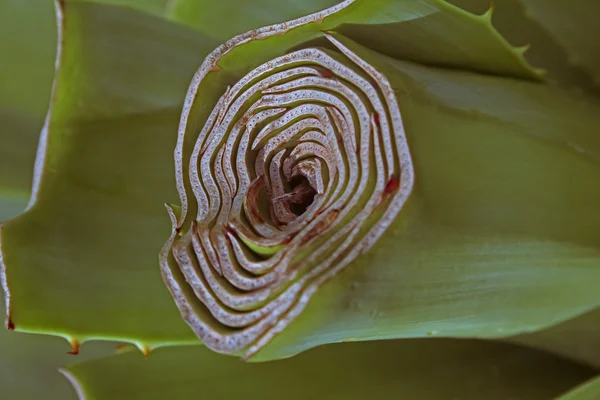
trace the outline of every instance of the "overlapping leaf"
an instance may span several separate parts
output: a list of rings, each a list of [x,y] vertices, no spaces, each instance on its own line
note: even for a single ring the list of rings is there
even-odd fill
[[[97,357],[110,355],[115,353],[113,345],[105,343],[98,343],[86,345],[78,356],[66,354],[71,350],[68,344],[58,338],[24,334],[0,330],[0,387],[3,398],[12,400],[45,399],[75,400],[77,397],[74,389],[64,377],[60,375],[58,368],[70,362],[80,362]]]
[[[242,2],[234,0],[217,1],[205,0],[171,0],[167,12],[170,19],[207,33],[224,41],[229,39],[236,35],[253,29],[298,18],[330,7],[340,2],[340,0],[316,0],[294,1],[262,0],[256,0],[249,2]]]
[[[532,83],[452,71],[442,71],[389,59],[353,44],[353,50],[387,76],[396,90],[415,164],[416,190],[400,216],[374,248],[318,292],[303,315],[264,351],[263,358],[285,357],[312,346],[335,341],[436,335],[456,336],[499,337],[540,329],[598,306],[597,283],[600,272],[598,243],[600,191],[593,183],[600,173],[598,161],[600,143],[593,130],[597,122],[597,104],[593,99],[574,97],[554,88]],[[192,307],[202,307],[192,295],[187,298]],[[201,129],[194,126],[190,134]],[[548,114],[554,108],[560,112]]]
[[[428,0],[424,1],[410,0],[377,0],[365,1],[359,0],[318,25],[320,30],[332,29],[341,24],[346,25],[339,29],[347,35],[358,37],[372,49],[382,50],[399,58],[434,64],[536,79],[540,77],[540,71],[527,64],[523,57],[524,48],[514,48],[500,36],[490,22],[491,13],[480,16],[465,12],[443,0]],[[224,40],[253,29],[294,19],[322,10],[341,2],[340,0],[314,0],[298,2],[284,2],[276,0],[263,0],[241,3],[236,0],[227,0],[216,2],[205,0],[174,0],[169,6],[169,16],[173,19]],[[271,38],[269,45],[265,46],[258,42],[246,47],[256,53],[258,48],[273,48],[269,54],[276,55],[297,35],[287,34],[287,38],[279,40]],[[316,34],[315,23],[295,31],[301,32],[302,42]],[[226,19],[228,23],[222,23],[222,19]],[[282,47],[272,47],[279,43]],[[233,8],[236,12],[230,13]]]
[[[597,400],[600,396],[600,377],[596,377],[567,393],[559,398],[559,400]]]
[[[600,309],[596,309],[582,315],[543,330],[536,332],[522,335],[509,339],[513,341],[543,350],[551,351],[564,357],[573,359],[591,366],[600,369]]]
[[[82,2],[68,2],[62,11],[63,36],[51,116],[46,127],[33,207],[26,213],[2,227],[3,260],[7,267],[11,320],[17,330],[53,333],[80,340],[92,337],[134,337],[151,346],[153,341],[192,340],[187,328],[179,318],[162,284],[156,264],[157,253],[169,224],[161,203],[175,198],[171,156],[178,117],[183,100],[182,95],[194,68],[215,44],[211,39],[154,17],[126,9]]]
[[[546,78],[567,88],[591,92],[595,94],[599,93],[597,82],[599,64],[597,56],[599,52],[597,43],[589,38],[597,36],[598,25],[594,20],[599,11],[599,3],[593,0],[579,0],[572,2],[565,2],[529,0],[505,0],[494,4],[493,10],[493,26],[514,45],[527,46],[526,58],[534,65],[544,69]],[[488,0],[450,0],[448,1],[474,13],[484,13],[491,6]]]
[[[82,1],[87,1],[104,4],[110,5],[130,7],[139,10],[150,13],[155,15],[160,16],[166,17],[169,11],[169,6],[170,0],[79,0]]]
[[[542,26],[565,50],[568,56],[568,60],[574,67],[580,67],[590,75],[596,85],[600,85],[600,46],[596,40],[590,40],[600,35],[600,26],[597,22],[597,17],[600,13],[600,3],[594,0],[577,0],[566,2],[562,2],[538,0],[520,0],[528,17]]]
[[[231,358],[213,353],[203,347],[158,349],[148,361],[136,353],[123,354],[95,361],[69,366],[64,372],[81,392],[83,398],[100,400],[117,398],[140,399],[186,398],[196,396],[227,399],[242,398],[280,399],[283,392],[288,399],[322,398],[333,399],[395,399],[399,398],[422,399],[454,398],[467,399],[540,399],[552,398],[590,376],[591,371],[570,362],[536,351],[505,344],[467,340],[447,340],[431,339],[370,342],[323,346],[287,360],[256,365],[245,364]]]
[[[54,63],[56,51],[56,37],[57,31],[54,1],[48,0],[30,0],[26,2],[15,0],[7,0],[0,5],[0,50],[4,61],[0,66],[0,136],[2,143],[0,150],[0,221],[5,221],[15,216],[24,209],[30,192],[34,158],[40,132],[47,112],[54,72]],[[126,6],[162,15],[166,12],[166,0],[96,0],[100,3]]]

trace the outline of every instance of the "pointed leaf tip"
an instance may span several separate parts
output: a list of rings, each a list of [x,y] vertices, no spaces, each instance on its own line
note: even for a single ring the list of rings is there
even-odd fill
[[[135,343],[136,346],[140,351],[143,354],[144,358],[148,359],[150,355],[152,350],[151,347],[140,343]]]
[[[72,348],[72,350],[67,352],[67,354],[74,355],[79,355],[80,343],[78,340],[71,338],[72,339],[68,339],[68,341]]]
[[[482,18],[489,21],[490,22],[492,22],[493,16],[495,9],[495,4],[494,2],[490,2],[489,8],[481,15]]]

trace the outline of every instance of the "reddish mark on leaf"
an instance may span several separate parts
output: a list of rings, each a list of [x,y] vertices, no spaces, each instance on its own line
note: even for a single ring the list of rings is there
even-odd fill
[[[79,354],[79,350],[80,344],[78,340],[73,339],[69,341],[69,342],[72,348],[72,350],[67,353],[73,355],[77,355]]]
[[[295,235],[290,235],[286,237],[282,242],[282,244],[287,244],[291,242],[294,236]]]
[[[395,175],[393,175],[387,183],[383,191],[383,195],[388,195],[399,189],[400,185],[400,179]]]
[[[227,225],[223,225],[222,229],[223,229],[224,232],[231,235],[235,237],[237,237],[237,233],[231,226]]]
[[[334,75],[332,71],[328,69],[320,69],[319,71],[319,75],[324,78],[332,78]]]
[[[148,359],[150,354],[151,350],[149,347],[143,346],[139,348],[142,352],[143,356],[147,359]]]
[[[375,123],[379,128],[380,125],[380,118],[379,114],[375,112],[373,115],[373,119]]]
[[[319,221],[307,234],[302,240],[301,243],[302,245],[305,244],[322,233],[333,224],[340,212],[339,210],[331,210],[326,216],[323,220]]]
[[[7,324],[7,329],[10,331],[14,331],[15,327],[15,325],[13,321],[9,318],[8,317]]]

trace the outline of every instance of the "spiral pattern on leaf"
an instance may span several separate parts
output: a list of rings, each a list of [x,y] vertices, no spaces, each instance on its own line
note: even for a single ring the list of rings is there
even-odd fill
[[[264,346],[299,314],[319,287],[372,246],[399,213],[413,187],[413,168],[394,91],[385,77],[333,37],[325,35],[339,52],[308,48],[284,55],[257,67],[224,92],[199,133],[189,161],[189,172],[184,176],[180,165],[178,171],[183,215],[177,218],[171,209],[174,232],[161,255],[164,278],[185,320],[209,348],[222,353],[243,353],[245,357],[251,356]],[[182,231],[189,201],[197,202],[198,211],[187,228]],[[198,75],[201,81],[216,62],[208,60]],[[179,146],[176,157],[184,157]]]

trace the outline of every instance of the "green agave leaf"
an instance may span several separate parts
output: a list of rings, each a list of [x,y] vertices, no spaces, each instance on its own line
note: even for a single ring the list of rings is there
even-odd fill
[[[10,322],[17,331],[54,334],[79,342],[96,337],[136,340],[140,346],[151,347],[158,342],[195,342],[193,336],[177,314],[161,281],[156,256],[169,228],[162,202],[176,199],[173,177],[172,157],[177,123],[186,87],[195,68],[216,43],[208,37],[154,17],[123,8],[82,2],[66,2],[61,5],[62,43],[50,117],[44,130],[31,206],[28,211],[2,227],[2,256],[6,269]]]
[[[34,399],[56,399],[64,400],[77,399],[77,395],[67,380],[58,371],[59,367],[76,359],[73,355],[66,354],[70,348],[68,344],[59,338],[47,337],[42,337],[5,331],[0,332],[0,350],[2,354],[0,361],[0,383],[3,398],[19,400]],[[95,343],[84,346],[80,355],[76,356],[79,361],[107,355],[115,352],[113,345]]]
[[[597,400],[600,396],[600,377],[595,378],[583,384],[579,387],[567,393],[559,398],[559,400]]]
[[[175,0],[171,3],[170,14],[171,18],[224,40],[254,29],[299,18],[341,3],[351,3],[344,9],[319,24],[314,24],[298,29],[303,34],[288,34],[280,40],[270,40],[269,48],[279,41],[284,47],[294,36],[306,40],[307,35],[315,35],[318,31],[314,28],[320,25],[320,30],[333,29],[340,24],[346,24],[338,30],[351,37],[358,38],[369,47],[396,57],[430,64],[449,66],[528,78],[539,79],[540,71],[528,65],[523,58],[524,49],[512,48],[496,31],[490,23],[491,14],[479,16],[465,12],[443,0],[357,0],[353,2],[336,0],[285,1],[277,0],[261,0],[249,2],[234,0],[213,1],[207,0]],[[255,51],[256,47],[268,48],[257,42],[246,48]],[[275,56],[281,49],[272,49]],[[227,57],[222,64],[226,65]]]
[[[252,1],[226,0],[222,1],[198,0],[170,0],[168,15],[172,20],[205,32],[224,41],[238,34],[257,28],[298,18],[331,7],[340,2],[340,0],[306,0],[302,1],[284,0],[256,0]]]
[[[216,215],[205,204],[218,204],[213,197],[219,196],[225,205],[226,192],[216,166],[213,179],[220,191],[212,192],[196,218],[196,200],[201,201],[200,185],[182,195],[183,210],[163,257],[165,278],[184,318],[209,347],[224,353],[243,353],[247,358],[266,345],[255,359],[262,360],[286,357],[321,344],[340,341],[436,336],[497,338],[542,329],[598,307],[597,284],[600,274],[600,189],[595,183],[600,175],[600,138],[594,133],[599,120],[598,103],[592,99],[568,94],[557,88],[524,81],[426,67],[387,58],[334,33],[350,50],[388,77],[397,97],[414,161],[416,185],[407,204],[377,243],[316,293],[300,317],[293,313],[303,309],[312,292],[295,301],[294,308],[278,316],[275,311],[287,305],[287,286],[263,299],[260,284],[254,289],[237,290],[240,281],[232,271],[212,284],[206,268],[217,268],[196,248],[198,242],[207,249],[207,240],[201,237],[207,231],[220,256],[229,249],[217,246],[222,225],[232,221],[238,226],[234,211]],[[207,75],[189,96],[205,110],[224,70]],[[200,176],[178,172],[178,179],[191,185],[195,178],[208,189],[206,154],[219,158],[220,147],[213,145],[204,148]],[[262,311],[269,316],[238,328],[237,322],[225,322],[230,314],[249,318]],[[204,119],[189,119],[185,132],[191,136],[203,131]],[[197,139],[225,145],[220,128]],[[298,284],[313,290],[302,274],[290,274],[289,289]],[[316,251],[317,243],[298,251],[297,261]],[[249,104],[233,111],[233,126],[238,118],[242,121]],[[182,165],[199,165],[180,150]],[[241,307],[226,299],[229,294],[245,301]],[[211,225],[210,216],[219,215],[218,224]],[[172,244],[173,258],[166,259]],[[292,57],[281,59],[297,65]],[[236,179],[243,179],[237,165]]]
[[[492,26],[489,15],[476,16],[450,4],[443,0],[347,0],[340,3],[337,12],[313,22],[287,30],[284,35],[270,36],[268,40],[254,40],[232,49],[219,60],[219,67],[230,70],[245,69],[249,59],[256,66],[287,51],[290,47],[320,36],[321,31],[335,29],[373,49],[395,57],[434,65],[465,69],[529,79],[540,79],[541,71],[530,66],[523,57],[524,48],[513,48]],[[215,14],[206,14],[196,27],[211,26],[210,33],[224,30],[214,26],[229,15],[229,0],[216,4]],[[227,39],[236,30],[228,30],[220,36]]]
[[[598,87],[594,86],[592,75],[578,62],[573,62],[575,57],[572,52],[583,52],[587,58],[598,52],[592,48],[596,44],[586,38],[593,37],[593,31],[596,27],[592,16],[598,14],[592,9],[598,6],[597,2],[585,0],[573,3],[545,1],[510,0],[494,3],[492,23],[511,44],[528,47],[525,57],[533,65],[542,68],[546,71],[545,76],[549,81],[556,82],[567,88],[583,90],[598,94]],[[449,0],[454,4],[474,13],[484,13],[490,6],[490,2],[486,0]],[[579,36],[578,45],[575,41],[568,44],[559,38],[565,30]]]
[[[53,67],[56,42],[56,26],[53,2],[44,0],[31,0],[27,2],[16,0],[5,0],[0,6],[0,33],[3,39],[0,43],[0,50],[4,61],[0,67],[0,106],[2,110],[19,112],[30,117],[36,117],[42,121],[47,109],[54,70]],[[2,125],[2,131],[8,130]],[[32,12],[33,7],[36,12]]]
[[[0,50],[3,60],[10,60],[0,63],[0,139],[2,143],[0,150],[0,221],[7,220],[15,216],[24,209],[30,192],[36,146],[48,107],[54,71],[57,29],[54,2],[50,0],[4,0],[0,6]],[[160,14],[165,11],[166,0],[96,0],[96,2],[109,3],[133,7]]]
[[[166,17],[169,10],[169,4],[172,0],[74,0],[77,1],[85,1],[110,5],[130,7],[156,15]],[[73,0],[66,0],[69,2],[73,2]]]
[[[545,399],[552,398],[589,377],[592,371],[573,363],[533,350],[505,344],[467,340],[450,340],[428,339],[328,345],[310,351],[291,359],[255,365],[244,364],[234,359],[215,354],[202,347],[158,349],[148,360],[133,352],[69,366],[63,371],[81,394],[81,399],[107,400],[116,398],[139,399],[188,398],[194,394],[207,398],[232,399],[236,398],[289,399],[321,398],[332,399],[395,399],[399,398],[422,399],[454,398],[467,399]]]
[[[543,330],[533,333],[522,335],[509,339],[513,341],[543,350],[551,351],[563,357],[573,359],[587,364],[595,368],[600,369],[600,309],[596,309],[582,315]]]
[[[369,45],[379,48],[383,46],[395,56],[402,56],[404,47],[407,51],[404,55],[412,59],[466,69],[475,68],[486,72],[507,74],[513,76],[534,78],[538,76],[536,71],[525,63],[521,52],[514,49],[494,30],[487,16],[478,17],[463,11],[443,1],[431,0],[425,2],[409,0],[401,1],[380,0],[374,1],[348,0],[339,4],[336,9],[325,11],[312,18],[314,22],[298,20],[291,23],[274,27],[278,34],[273,36],[273,27],[247,33],[236,39],[245,43],[235,46],[230,42],[223,46],[224,51],[211,68],[221,72],[209,83],[203,84],[197,95],[189,99],[192,105],[185,117],[193,121],[191,133],[187,132],[181,140],[184,144],[181,151],[185,160],[191,156],[197,130],[209,116],[210,110],[205,104],[215,104],[218,97],[223,94],[225,86],[234,83],[249,69],[285,53],[291,48],[312,39],[322,36],[322,31],[337,28],[352,36],[359,36],[362,41],[367,40]],[[401,30],[406,34],[391,43],[379,41],[397,30]],[[454,51],[456,43],[452,42],[453,50],[447,51],[449,37],[461,43],[460,51]],[[401,27],[407,22],[414,22],[407,31]],[[187,174],[187,163],[180,166],[183,175]],[[373,24],[371,32],[366,31],[366,24]],[[410,44],[414,42],[427,44],[421,47]],[[191,215],[195,212],[194,205],[189,205]],[[252,40],[257,34],[261,35],[259,40]],[[187,183],[186,190],[191,191]],[[458,24],[461,29],[456,30]]]
[[[25,193],[21,193],[8,191],[4,191],[3,193],[0,193],[0,221],[9,219],[14,217],[20,213],[25,209],[27,202],[28,198]]]

